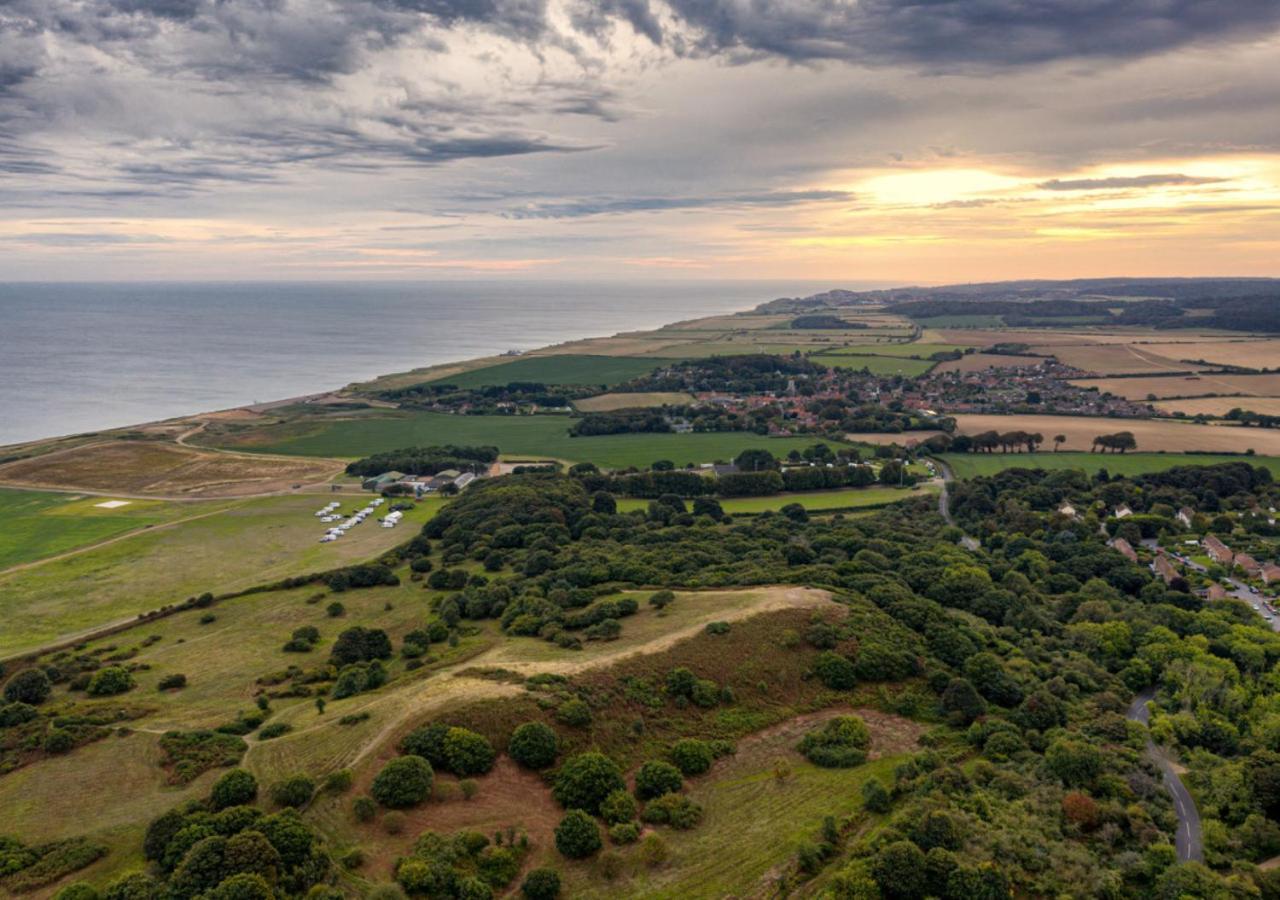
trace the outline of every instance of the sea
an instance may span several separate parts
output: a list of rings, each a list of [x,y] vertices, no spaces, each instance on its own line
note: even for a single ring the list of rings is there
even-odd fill
[[[322,392],[382,374],[515,350],[528,350],[568,340],[656,327],[685,319],[744,310],[780,296],[802,296],[835,287],[855,289],[880,285],[756,281],[566,282],[497,280],[397,283],[0,283],[0,445],[98,430]]]

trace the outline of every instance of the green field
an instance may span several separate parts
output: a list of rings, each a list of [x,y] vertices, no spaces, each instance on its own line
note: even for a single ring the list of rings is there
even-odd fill
[[[800,493],[788,493],[763,497],[730,498],[719,501],[725,512],[731,514],[754,514],[778,510],[791,503],[799,503],[811,512],[832,511],[880,506],[934,491],[933,486],[925,485],[909,490],[887,487],[874,487]],[[649,500],[636,498],[623,498],[618,501],[619,511],[643,510],[648,508]]]
[[[62,493],[0,489],[0,520],[5,524],[0,530],[0,570],[52,556],[123,534],[215,508],[218,504],[185,504],[151,500],[129,500],[128,505],[113,509],[100,508],[97,504],[112,501],[109,497],[87,497]]]
[[[589,461],[606,468],[642,467],[667,458],[680,465],[730,459],[748,447],[764,447],[779,456],[814,444],[818,438],[770,438],[744,432],[673,434],[632,434],[577,438],[569,436],[570,418],[558,416],[466,416],[437,413],[421,413],[402,416],[337,421],[323,425],[310,433],[251,448],[255,451],[296,455],[355,458],[405,447],[439,444],[494,445],[507,457],[547,457],[576,462]]]
[[[505,385],[511,382],[536,382],[546,384],[611,386],[649,373],[654,369],[675,361],[670,359],[588,355],[557,355],[527,357],[438,379],[433,383],[452,384],[462,388],[478,388],[493,385]]]
[[[969,345],[933,343],[916,343],[891,343],[858,345],[825,351],[828,355],[837,355],[909,357],[927,359],[934,354],[943,352],[962,351]]]
[[[1082,469],[1092,474],[1104,468],[1111,474],[1134,475],[1188,465],[1211,465],[1229,462],[1245,462],[1257,466],[1265,466],[1280,477],[1280,457],[1203,454],[1152,453],[1101,454],[1077,452],[1040,452],[1029,454],[944,454],[941,458],[947,462],[956,477],[961,479],[994,474],[1009,468],[1039,468],[1047,470]]]
[[[912,320],[925,328],[999,328],[1004,327],[1004,322],[1001,316],[993,315],[951,315],[949,316],[937,316],[918,318]]]
[[[914,377],[925,373],[935,365],[935,361],[885,356],[861,356],[844,353],[826,353],[809,356],[810,361],[831,367],[852,369],[860,371],[865,368],[875,375],[893,375],[898,374]]]
[[[124,540],[0,576],[0,618],[7,624],[0,632],[0,659],[206,592],[220,593],[240,590],[276,579],[363,561],[409,539],[442,502],[436,498],[419,503],[398,529],[384,529],[368,521],[334,544],[317,543],[324,527],[312,514],[330,495],[292,495],[244,501],[220,512],[163,529],[145,531]],[[343,510],[351,510],[370,495],[349,493]]]

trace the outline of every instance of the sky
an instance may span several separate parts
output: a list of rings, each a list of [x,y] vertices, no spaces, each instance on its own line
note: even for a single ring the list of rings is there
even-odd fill
[[[936,283],[1030,277],[1280,275],[1280,1],[1251,0],[0,0],[0,280],[572,278],[576,279],[715,278]]]

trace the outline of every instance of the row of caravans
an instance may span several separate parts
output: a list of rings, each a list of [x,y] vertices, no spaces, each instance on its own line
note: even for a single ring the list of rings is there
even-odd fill
[[[351,528],[363,523],[369,516],[374,514],[380,506],[386,502],[384,498],[375,498],[365,507],[338,525],[328,529],[320,539],[320,543],[330,543],[338,540]],[[326,523],[334,521],[343,517],[336,514],[337,503],[332,503],[321,511],[321,521]],[[403,513],[393,512],[382,521],[385,527],[387,518],[395,517],[394,522],[398,522]]]

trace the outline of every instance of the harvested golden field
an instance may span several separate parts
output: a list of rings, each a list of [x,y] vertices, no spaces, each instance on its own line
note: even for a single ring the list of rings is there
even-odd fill
[[[1053,354],[1061,362],[1086,372],[1117,375],[1187,371],[1199,370],[1204,367],[1153,352],[1147,345],[1131,344],[1088,344],[1084,345],[1039,345],[1032,348],[1032,353]]]
[[[1043,357],[1029,356],[1017,356],[975,353],[964,356],[957,360],[944,361],[933,368],[933,373],[939,373],[952,371],[965,372],[974,372],[992,368],[1016,368],[1038,366],[1045,361]]]
[[[574,402],[576,409],[586,412],[606,412],[620,409],[654,407],[686,404],[692,402],[694,398],[690,394],[679,392],[640,392],[636,393],[606,393]]]
[[[958,432],[971,435],[988,431],[1006,432],[1020,430],[1044,435],[1046,447],[1051,448],[1053,435],[1062,434],[1068,438],[1062,450],[1088,451],[1097,435],[1128,431],[1134,434],[1138,451],[1182,452],[1191,450],[1215,452],[1242,452],[1250,448],[1260,455],[1280,455],[1280,430],[1257,429],[1226,425],[1200,425],[1164,419],[1126,419],[1040,415],[961,415],[956,416]]]
[[[873,433],[860,432],[856,433],[845,433],[844,438],[850,442],[883,445],[897,444],[906,447],[914,446],[944,432],[935,430],[921,430],[896,433],[877,432]]]
[[[1144,349],[1172,358],[1183,360],[1204,360],[1214,364],[1236,366],[1258,369],[1280,369],[1280,340],[1217,340],[1219,341],[1184,342],[1145,345]]]
[[[288,458],[205,451],[166,442],[114,441],[86,445],[18,461],[0,467],[0,484],[163,496],[208,498],[244,496],[286,490],[294,484],[324,482],[342,471],[342,463],[326,459]]]
[[[1201,415],[1220,416],[1235,408],[1239,408],[1266,415],[1280,415],[1280,397],[1242,397],[1225,397],[1197,398],[1159,401],[1151,405],[1165,412],[1182,412],[1189,416]]]
[[[1187,376],[1079,379],[1071,382],[1082,387],[1095,387],[1099,390],[1129,399],[1143,400],[1151,396],[1160,399],[1232,394],[1265,397],[1280,397],[1280,375],[1244,375],[1209,373]]]

